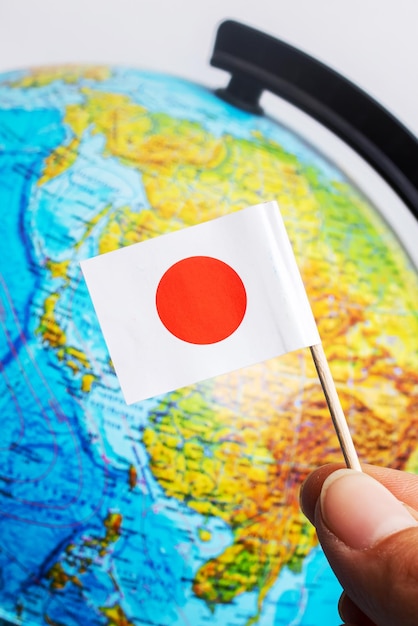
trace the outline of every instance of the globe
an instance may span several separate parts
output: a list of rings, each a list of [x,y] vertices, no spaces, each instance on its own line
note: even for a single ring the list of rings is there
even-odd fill
[[[309,350],[302,350],[128,406],[124,400],[79,266],[82,260],[266,201],[278,200],[360,460],[415,472],[418,468],[417,443],[418,410],[418,274],[405,248],[371,201],[341,169],[279,121],[236,109],[205,88],[174,77],[131,68],[100,66],[64,66],[9,72],[0,76],[1,333],[0,344],[1,484],[0,615],[11,623],[37,626],[248,625],[301,626],[338,623],[337,602],[341,590],[297,501],[301,482],[315,466],[343,459]]]

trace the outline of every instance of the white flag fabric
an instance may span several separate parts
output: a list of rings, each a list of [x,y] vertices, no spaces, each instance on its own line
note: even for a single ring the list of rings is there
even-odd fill
[[[213,220],[82,261],[81,266],[125,399],[129,404],[275,357],[290,351],[320,343],[318,331],[279,209],[274,201],[247,208]]]

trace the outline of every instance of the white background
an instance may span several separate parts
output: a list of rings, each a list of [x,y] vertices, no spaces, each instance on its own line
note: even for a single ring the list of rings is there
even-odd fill
[[[227,77],[223,73],[208,66],[216,26],[225,18],[237,19],[285,40],[320,59],[361,86],[399,117],[418,136],[418,0],[204,0],[6,0],[0,0],[0,70],[50,63],[73,62],[99,62],[135,65],[147,69],[154,69],[186,77],[211,86],[225,83]]]

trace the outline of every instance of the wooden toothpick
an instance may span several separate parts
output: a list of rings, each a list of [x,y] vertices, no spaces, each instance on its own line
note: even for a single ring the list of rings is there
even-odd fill
[[[360,464],[347,423],[337,392],[335,385],[322,344],[317,344],[310,347],[311,352],[313,359],[324,393],[334,426],[347,467],[362,472]]]

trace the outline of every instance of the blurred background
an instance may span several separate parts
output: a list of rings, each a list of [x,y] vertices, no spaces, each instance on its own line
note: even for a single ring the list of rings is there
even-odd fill
[[[0,0],[0,71],[52,64],[73,63],[89,63],[127,65],[181,77],[215,88],[228,84],[229,74],[211,67],[209,63],[218,26],[224,19],[234,19],[277,37],[320,60],[365,90],[418,136],[418,86],[416,65],[418,57],[418,39],[415,32],[418,19],[418,3],[414,0],[270,0],[260,0],[251,3],[240,0],[213,0],[204,3],[193,0],[77,0],[58,3],[54,0]],[[382,211],[388,222],[400,235],[407,250],[418,267],[418,250],[416,244],[416,222],[392,191],[358,155],[322,126],[293,106],[269,93],[264,93],[261,100],[264,111],[301,135],[344,171]]]
[[[253,2],[238,0],[212,0],[205,2],[196,0],[74,0],[66,3],[53,0],[0,0],[0,70],[14,69],[33,65],[68,62],[83,62],[127,64],[174,74],[210,85],[218,85],[224,81],[223,73],[208,66],[216,26],[226,18],[233,18],[265,31],[294,45],[329,65],[355,82],[388,108],[414,132],[418,135],[418,83],[417,78],[418,40],[416,33],[418,18],[418,3],[414,0],[260,0]]]

